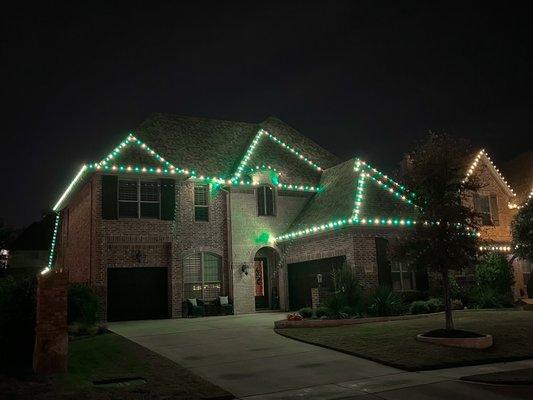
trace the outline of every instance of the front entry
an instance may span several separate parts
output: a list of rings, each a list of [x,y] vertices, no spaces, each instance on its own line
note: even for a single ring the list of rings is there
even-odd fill
[[[255,292],[255,309],[268,309],[270,304],[269,303],[269,270],[268,259],[265,257],[259,257],[254,259],[254,266],[255,280],[254,284]]]

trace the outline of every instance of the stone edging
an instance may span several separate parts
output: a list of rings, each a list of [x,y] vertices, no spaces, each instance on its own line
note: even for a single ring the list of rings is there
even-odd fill
[[[331,320],[325,319],[305,319],[298,321],[279,320],[274,322],[274,329],[297,328],[311,328],[332,327],[379,322],[384,322],[402,320],[406,320],[424,318],[444,313],[443,312],[439,312],[437,313],[424,314],[381,317],[358,318],[344,319],[335,319]]]
[[[450,338],[430,337],[420,334],[415,338],[419,341],[431,343],[444,346],[478,349],[485,349],[491,347],[493,344],[493,338],[491,334],[486,334],[482,337],[466,338]]]

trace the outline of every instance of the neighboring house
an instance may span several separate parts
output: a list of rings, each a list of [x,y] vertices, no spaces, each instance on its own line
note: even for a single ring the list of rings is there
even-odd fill
[[[497,251],[505,253],[512,257],[512,250],[511,223],[518,209],[527,200],[530,193],[526,189],[533,181],[532,152],[525,153],[509,163],[505,170],[510,182],[506,180],[490,159],[486,151],[482,150],[473,157],[472,162],[468,168],[467,177],[473,173],[476,174],[482,185],[478,192],[470,199],[470,203],[480,215],[481,222],[480,233],[480,252]],[[516,298],[528,297],[528,284],[531,278],[531,263],[524,260],[514,260],[513,264],[515,281],[514,292]],[[511,181],[514,187],[521,188],[516,194],[510,185]]]
[[[379,283],[388,283],[401,290],[427,290],[427,274],[413,272],[399,265],[390,266],[386,256],[387,239],[398,236],[417,221],[413,194],[360,159],[341,162],[337,157],[274,117],[258,124],[154,114],[101,161],[84,165],[53,208],[57,215],[50,266],[67,268],[70,282],[87,284],[94,288],[101,301],[101,318],[109,320],[181,316],[183,301],[188,298],[214,299],[227,294],[234,303],[235,313],[248,313],[260,309],[292,310],[311,304],[311,289],[318,286],[317,275],[321,274],[326,285],[333,267],[346,263],[354,267],[365,289],[375,288]]]
[[[516,193],[516,197],[515,204],[520,207],[533,198],[533,150],[521,154],[505,164],[503,168],[505,174]],[[514,263],[516,280],[525,282],[522,293],[518,290],[519,297],[524,297],[526,293],[529,298],[533,298],[533,263],[527,260],[517,259]]]
[[[24,229],[13,241],[9,246],[9,258],[7,267],[10,269],[15,268],[36,268],[41,269],[48,264],[48,260],[50,251],[50,237],[53,231],[55,217],[54,213],[48,213],[39,221],[34,222]]]

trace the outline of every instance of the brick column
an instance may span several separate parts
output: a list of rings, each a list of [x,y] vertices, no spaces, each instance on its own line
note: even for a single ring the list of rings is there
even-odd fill
[[[38,278],[37,299],[36,328],[36,336],[33,359],[33,369],[38,374],[48,374],[67,371],[68,351],[68,337],[67,314],[68,280],[67,272],[62,270],[52,270],[51,272]]]

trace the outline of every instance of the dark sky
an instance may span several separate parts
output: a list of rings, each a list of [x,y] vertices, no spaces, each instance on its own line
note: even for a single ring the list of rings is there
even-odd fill
[[[431,2],[367,2],[269,2],[259,6],[248,0],[245,5],[229,2],[160,6],[131,1],[121,5],[75,4],[56,6],[49,4],[2,11],[1,63],[2,154],[0,159],[3,182],[0,200],[0,217],[13,224],[26,224],[39,217],[41,209],[50,208],[81,164],[104,155],[152,111],[256,122],[275,115],[344,159],[358,154],[385,171],[391,171],[413,142],[431,129],[467,137],[477,146],[485,146],[498,164],[532,148],[533,30],[531,6],[517,1],[490,7],[489,2],[436,5]]]

